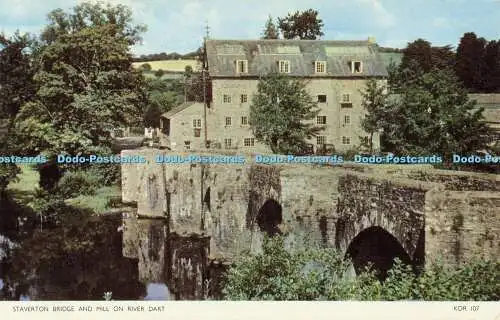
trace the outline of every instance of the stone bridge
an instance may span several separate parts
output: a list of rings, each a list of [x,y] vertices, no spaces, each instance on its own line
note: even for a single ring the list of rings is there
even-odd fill
[[[383,274],[390,267],[395,256],[415,266],[420,266],[437,257],[455,264],[477,256],[495,259],[500,257],[500,175],[438,170],[426,166],[366,165],[345,164],[333,166],[301,165],[263,165],[250,162],[243,164],[157,164],[154,160],[156,155],[169,153],[163,150],[145,149],[123,151],[122,155],[144,155],[151,162],[147,164],[126,164],[122,166],[122,201],[136,209],[124,219],[124,256],[138,259],[140,278],[146,282],[165,282],[177,299],[202,299],[208,289],[206,285],[210,279],[212,293],[218,292],[218,278],[228,263],[243,250],[260,251],[264,234],[283,234],[290,239],[306,238],[328,247],[337,248],[351,257],[356,271],[372,261]]]

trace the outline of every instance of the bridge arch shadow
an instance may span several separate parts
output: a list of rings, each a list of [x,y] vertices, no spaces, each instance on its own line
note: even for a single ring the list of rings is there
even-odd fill
[[[270,237],[282,234],[282,233],[279,227],[283,220],[282,211],[282,207],[276,200],[272,199],[267,199],[264,203],[259,210],[256,217],[256,221],[259,228],[261,232],[265,232]]]
[[[363,230],[350,242],[346,252],[346,257],[351,259],[355,272],[358,276],[370,263],[377,274],[378,279],[382,281],[386,279],[389,271],[393,267],[395,258],[399,258],[403,263],[412,265],[412,260],[397,239],[383,228],[377,226],[373,226]]]

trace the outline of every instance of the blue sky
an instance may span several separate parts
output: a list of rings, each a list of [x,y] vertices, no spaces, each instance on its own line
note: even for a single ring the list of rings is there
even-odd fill
[[[361,40],[373,35],[381,46],[404,47],[406,43],[422,37],[436,45],[450,44],[456,46],[463,33],[471,31],[489,40],[500,39],[500,0],[314,0],[211,0],[207,1],[195,0],[104,0],[108,2],[125,4],[133,8],[135,22],[148,24],[148,31],[143,36],[143,44],[132,49],[135,54],[143,54],[175,51],[182,53],[192,51],[200,46],[203,37],[206,20],[211,27],[211,38],[236,39],[251,39],[259,37],[268,15],[284,16],[290,11],[312,8],[318,10],[324,22],[324,39],[333,40]],[[67,9],[77,4],[81,0],[0,0],[0,31],[10,34],[17,29],[26,32],[37,33],[46,22],[46,14],[51,10],[57,8]]]

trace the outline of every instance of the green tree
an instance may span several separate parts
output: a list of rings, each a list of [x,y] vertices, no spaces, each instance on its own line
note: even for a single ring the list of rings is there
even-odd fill
[[[0,118],[14,119],[23,104],[33,99],[36,91],[34,80],[33,82],[34,69],[31,64],[30,50],[35,41],[29,34],[21,35],[18,31],[12,37],[8,38],[4,35],[0,33],[0,98]]]
[[[382,140],[387,150],[397,153],[427,154],[432,153],[448,156],[453,153],[468,153],[484,148],[491,138],[491,133],[482,116],[483,108],[477,109],[474,101],[469,101],[467,93],[451,69],[440,70],[434,69],[430,72],[411,75],[406,83],[401,83],[398,97],[390,101],[384,110],[374,111],[370,118],[379,119],[377,126],[383,129]],[[395,78],[403,80],[404,76],[399,75]]]
[[[276,73],[272,73],[259,81],[257,94],[253,98],[250,108],[249,123],[256,138],[270,147],[272,151],[276,153],[293,154],[301,152],[306,148],[306,139],[310,139],[324,128],[315,126],[311,120],[314,120],[319,111],[317,104],[309,94],[306,89],[306,82],[295,79],[291,79],[284,75]]]
[[[18,115],[16,126],[17,136],[25,142],[24,149],[33,152],[46,152],[49,157],[59,153],[75,154],[108,151],[111,144],[111,130],[117,126],[136,123],[141,120],[144,99],[142,89],[142,74],[132,69],[127,40],[117,39],[115,26],[108,25],[89,28],[71,34],[59,36],[58,40],[46,47],[41,56],[44,62],[35,77],[38,87],[37,99],[24,105]]]
[[[376,80],[372,80],[367,81],[365,90],[362,93],[362,105],[367,112],[367,114],[363,119],[361,124],[363,129],[370,134],[368,144],[370,153],[373,153],[373,137],[374,133],[387,126],[385,122],[387,118],[387,108],[388,104],[387,99],[387,87],[384,85],[379,85]]]
[[[43,47],[38,57],[38,69],[34,77],[37,88],[37,94],[34,100],[23,105],[16,118],[16,138],[23,153],[42,154],[53,160],[55,155],[65,153],[69,154],[110,153],[112,144],[111,132],[116,126],[141,124],[146,104],[146,95],[144,89],[144,79],[141,73],[132,68],[129,50],[132,40],[138,37],[137,28],[128,25],[131,11],[122,6],[110,6],[104,7],[85,3],[74,8],[72,13],[67,14],[58,9],[49,14],[49,25],[41,36],[44,40]],[[53,168],[48,172],[58,171]],[[45,175],[40,174],[43,181]]]
[[[148,63],[143,63],[145,64],[141,64],[140,69],[144,71],[147,71],[148,72],[152,70],[152,68],[150,64]]]
[[[442,69],[445,68],[452,68],[454,64],[455,56],[451,46],[433,47],[430,42],[423,39],[417,39],[416,41],[409,43],[405,49],[403,49],[403,55],[400,67],[401,69],[405,69],[409,68],[415,71],[429,72],[434,68]]]
[[[28,34],[21,35],[18,31],[11,37],[7,37],[3,34],[0,34],[0,138],[0,154],[7,155],[15,153],[15,144],[12,138],[14,120],[22,105],[33,99],[36,92],[35,82],[33,80],[34,68],[31,62],[35,44],[35,39]],[[2,163],[0,166],[0,198],[1,198],[7,186],[10,182],[15,180],[16,176],[20,171],[16,165]]]
[[[484,56],[484,73],[483,91],[489,93],[500,92],[500,41],[490,41],[486,46]]]
[[[161,69],[159,69],[155,72],[155,76],[158,78],[164,77],[163,76],[165,73],[165,71]]]
[[[263,33],[262,39],[278,39],[279,37],[279,33],[278,29],[274,23],[271,15],[269,15],[268,19],[266,22]]]
[[[142,40],[141,36],[147,29],[145,25],[138,25],[133,23],[132,9],[124,5],[120,5],[104,4],[100,2],[96,2],[86,1],[74,7],[71,12],[66,12],[61,9],[52,10],[48,15],[49,24],[44,29],[41,35],[42,40],[48,45],[58,40],[60,36],[76,33],[90,27],[114,26],[116,36],[130,45],[134,45]]]
[[[278,18],[278,26],[280,30],[283,35],[284,39],[297,39],[314,40],[320,38],[325,34],[321,31],[324,25],[322,21],[318,16],[318,11],[311,9],[307,10],[302,12],[297,11],[294,13],[289,13],[286,17],[282,18]]]
[[[487,42],[484,38],[478,38],[475,33],[470,32],[464,34],[460,41],[456,54],[456,59],[455,72],[465,87],[470,91],[476,92],[481,91],[484,85],[483,73],[484,69],[484,55]]]

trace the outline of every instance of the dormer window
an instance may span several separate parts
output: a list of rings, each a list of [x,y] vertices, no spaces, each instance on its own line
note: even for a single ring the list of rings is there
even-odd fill
[[[315,73],[326,73],[326,61],[315,61]]]
[[[290,73],[290,62],[287,60],[280,60],[279,62],[278,60],[278,64],[279,72],[282,73]]]
[[[248,73],[248,61],[246,60],[236,60],[236,65],[237,73]]]
[[[362,62],[360,61],[351,61],[351,72],[354,73],[362,73]]]

